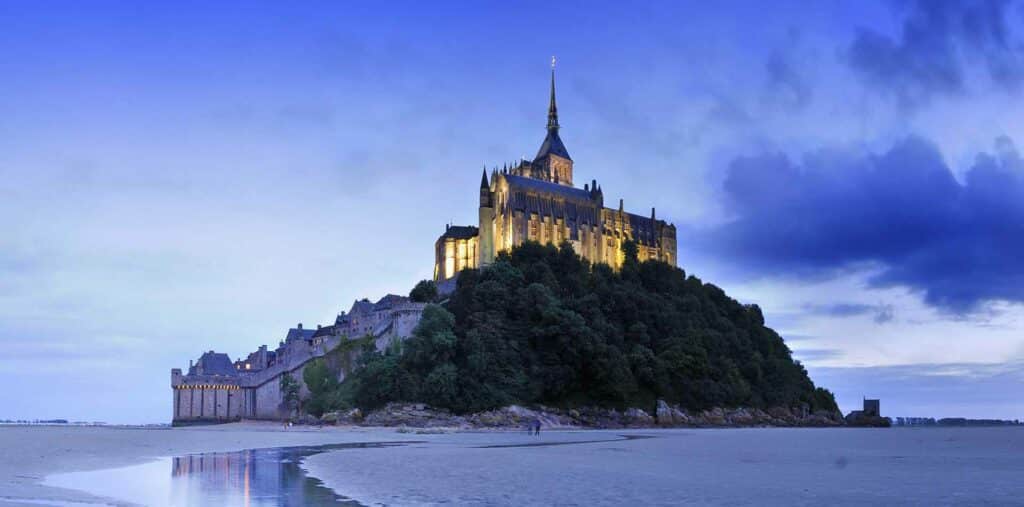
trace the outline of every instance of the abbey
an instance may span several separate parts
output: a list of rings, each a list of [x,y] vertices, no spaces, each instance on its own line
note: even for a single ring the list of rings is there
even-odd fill
[[[497,254],[527,241],[557,244],[568,241],[579,255],[595,263],[605,263],[617,269],[623,262],[622,243],[629,240],[636,241],[640,260],[657,259],[673,264],[677,262],[676,229],[673,225],[657,219],[653,206],[649,217],[626,212],[620,198],[617,208],[605,207],[603,188],[594,179],[581,188],[574,186],[574,163],[559,135],[559,125],[555,94],[555,77],[552,69],[546,137],[533,161],[525,160],[488,172],[484,170],[479,189],[479,226],[448,226],[435,243],[434,280],[440,282],[450,281],[463,269],[485,266],[493,262]]]

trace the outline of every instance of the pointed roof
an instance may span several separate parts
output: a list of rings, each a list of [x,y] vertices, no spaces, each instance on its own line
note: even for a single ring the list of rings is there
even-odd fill
[[[483,173],[480,188],[483,189],[489,189],[489,185],[488,181],[486,167],[483,171]]]
[[[558,122],[555,89],[555,83],[554,68],[552,68],[551,79],[550,96],[548,116],[548,122],[547,126],[548,130],[558,130],[559,126]]]
[[[572,160],[558,134],[559,127],[555,91],[555,85],[554,68],[552,68],[551,81],[550,98],[548,114],[547,135],[543,143],[534,160],[540,159],[550,154],[556,155],[566,159]]]
[[[214,375],[219,375],[230,376],[237,375],[237,371],[227,354],[208,351],[202,355],[194,366],[190,369],[189,374]]]
[[[304,329],[300,327],[296,328],[290,328],[285,338],[285,341],[288,342],[301,339],[306,340],[311,340],[316,330],[314,329]]]
[[[569,160],[572,160],[565,147],[556,130],[549,130],[547,135],[543,143],[534,160],[538,160],[550,154],[553,154]]]

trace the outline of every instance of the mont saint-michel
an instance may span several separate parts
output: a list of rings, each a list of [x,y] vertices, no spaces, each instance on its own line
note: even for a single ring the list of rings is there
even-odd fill
[[[742,305],[679,268],[675,225],[658,219],[653,205],[648,216],[628,212],[621,198],[617,207],[605,207],[605,190],[596,178],[576,187],[577,168],[561,136],[554,67],[551,72],[545,136],[535,157],[484,169],[480,182],[477,226],[448,224],[435,243],[434,279],[417,283],[408,296],[389,294],[377,300],[358,300],[329,323],[289,329],[275,349],[264,346],[238,360],[210,349],[184,371],[172,369],[173,420],[176,425],[258,419],[381,425],[579,427],[746,425],[844,425],[830,391],[815,387],[778,335],[766,326],[757,305]],[[853,416],[859,422],[881,419],[877,399]]]
[[[853,2],[172,2],[4,2],[0,10],[0,422],[0,505],[332,506],[710,506],[1021,505],[1024,497],[1024,181],[1024,0],[869,0]]]

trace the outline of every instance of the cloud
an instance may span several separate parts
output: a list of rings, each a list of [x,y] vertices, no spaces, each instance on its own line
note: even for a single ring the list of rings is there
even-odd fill
[[[836,359],[843,357],[843,351],[836,349],[802,349],[798,348],[793,351],[793,355],[802,362],[813,362]]]
[[[850,317],[866,315],[873,315],[873,320],[879,324],[883,324],[892,321],[895,315],[895,311],[893,305],[889,304],[883,304],[871,305],[860,303],[835,303],[831,304],[809,304],[805,305],[805,309],[813,313],[835,317]]]
[[[800,109],[804,107],[810,102],[812,95],[812,90],[810,85],[800,73],[795,65],[779,52],[774,52],[768,58],[765,64],[765,68],[767,76],[768,91],[783,104],[794,109]]]
[[[898,37],[892,37],[868,28],[861,28],[845,53],[847,63],[866,82],[885,94],[894,96],[903,107],[910,108],[926,102],[936,95],[958,95],[968,90],[968,78],[975,68],[995,86],[1006,91],[1016,92],[1020,87],[1024,73],[1021,52],[1013,43],[1006,15],[1008,0],[951,1],[935,0],[917,0],[911,3]]]
[[[801,35],[798,29],[789,29],[785,45],[772,51],[767,56],[764,67],[766,78],[765,101],[781,105],[784,109],[795,110],[803,109],[810,104],[813,96],[813,88],[810,80],[806,74],[808,70],[806,62],[800,62],[802,55],[801,46]]]
[[[799,164],[778,153],[736,158],[729,164],[723,185],[727,207],[734,215],[733,219],[693,238],[702,249],[738,265],[746,274],[830,277],[867,267],[873,272],[868,284],[873,287],[907,287],[923,293],[926,304],[960,315],[982,310],[986,301],[1024,302],[1024,177],[1024,162],[1007,138],[997,140],[995,154],[979,154],[960,183],[932,144],[918,138],[907,138],[880,154],[854,150],[822,149],[806,154]],[[880,314],[883,321],[891,317],[891,311]]]

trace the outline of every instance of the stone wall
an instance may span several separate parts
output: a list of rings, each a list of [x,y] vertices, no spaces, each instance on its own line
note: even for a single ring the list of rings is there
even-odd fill
[[[204,422],[219,422],[242,419],[260,419],[279,420],[291,416],[284,407],[280,387],[281,375],[287,372],[300,384],[300,398],[308,398],[309,392],[303,381],[303,373],[307,364],[339,346],[348,337],[337,335],[325,337],[322,342],[303,339],[289,340],[276,351],[276,362],[265,368],[253,371],[235,370],[222,375],[182,375],[181,369],[172,369],[171,375],[173,416],[173,424],[186,424]],[[410,336],[418,323],[425,304],[405,301],[393,305],[365,317],[373,322],[378,348],[383,350],[390,342]]]
[[[222,422],[242,419],[243,414],[243,405],[244,397],[243,390],[234,385],[218,384],[182,384],[174,387],[172,391],[174,411],[173,422]]]

